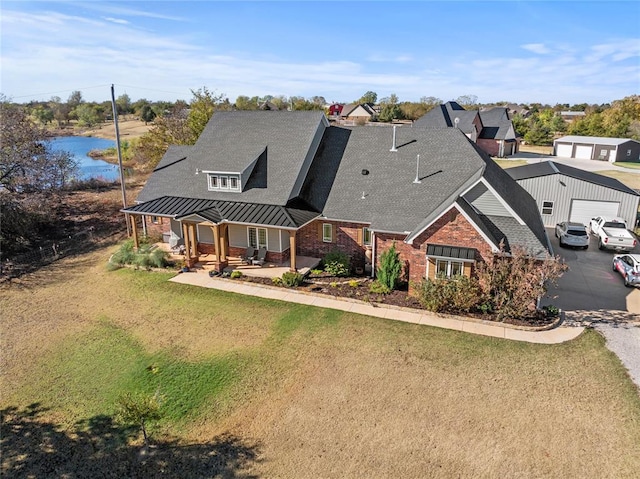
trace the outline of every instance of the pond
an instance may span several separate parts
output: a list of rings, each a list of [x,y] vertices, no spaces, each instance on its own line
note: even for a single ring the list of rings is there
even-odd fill
[[[78,163],[80,172],[80,180],[86,180],[94,178],[109,181],[114,181],[119,180],[119,169],[117,166],[99,159],[94,159],[88,156],[88,153],[93,150],[103,150],[111,147],[115,147],[115,141],[95,137],[73,136],[66,136],[64,137],[56,137],[50,140],[51,147],[55,150],[69,152]]]

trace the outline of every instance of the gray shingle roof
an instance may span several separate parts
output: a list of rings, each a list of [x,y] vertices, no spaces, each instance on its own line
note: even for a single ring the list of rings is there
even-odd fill
[[[507,169],[506,171],[513,179],[517,180],[560,174],[574,178],[634,195],[639,195],[636,191],[628,187],[618,180],[614,178],[612,178],[576,168],[549,160],[544,162],[535,163]]]
[[[312,147],[313,138],[319,128],[326,123],[323,112],[285,111],[236,111],[215,113],[194,146],[187,148],[170,149],[160,163],[139,195],[139,201],[146,201],[163,196],[174,196],[285,205],[294,188],[306,156]],[[253,166],[266,148],[265,171],[255,171],[243,193],[208,191],[206,174],[196,175],[196,171],[241,172]],[[187,153],[186,158],[176,161],[183,153]]]
[[[488,110],[481,111],[479,112],[483,127],[479,137],[482,138],[487,139],[506,140],[515,139],[515,134],[512,127],[512,123],[508,116],[507,109],[503,107],[495,107]]]
[[[448,102],[437,106],[415,121],[412,126],[419,128],[439,128],[452,127],[456,126],[455,121],[457,117],[459,121],[457,127],[466,134],[470,134],[475,130],[474,121],[479,112],[466,110],[455,102]]]

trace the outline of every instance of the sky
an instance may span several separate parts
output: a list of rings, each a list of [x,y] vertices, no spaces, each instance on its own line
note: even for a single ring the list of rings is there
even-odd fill
[[[479,103],[501,102],[557,104],[602,104],[640,93],[640,1],[414,1],[296,2],[194,1],[3,1],[0,5],[0,93],[19,104],[58,96],[65,101],[73,91],[81,91],[85,101],[109,101],[112,83],[117,97],[125,93],[134,101],[139,99],[176,101],[193,99],[192,91],[204,87],[233,101],[240,95],[322,96],[329,102],[352,102],[368,91],[376,91],[379,99],[395,93],[401,101],[417,101],[422,97],[434,97],[446,101],[474,95]]]

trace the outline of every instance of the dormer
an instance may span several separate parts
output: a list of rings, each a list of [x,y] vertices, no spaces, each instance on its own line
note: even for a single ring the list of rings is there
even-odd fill
[[[202,171],[207,175],[208,189],[210,191],[233,192],[241,192],[242,188],[241,173],[233,172]]]

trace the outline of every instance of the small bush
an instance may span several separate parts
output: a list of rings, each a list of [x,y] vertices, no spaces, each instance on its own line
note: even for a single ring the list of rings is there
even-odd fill
[[[323,272],[323,270],[319,269],[312,269],[311,272],[311,274],[318,276],[322,274]]]
[[[244,276],[242,272],[237,270],[235,270],[231,272],[230,277],[232,279],[236,279],[241,278]]]
[[[370,293],[375,294],[389,294],[391,291],[386,285],[377,280],[373,282],[372,282],[369,288]]]
[[[334,250],[326,255],[323,259],[324,269],[326,272],[334,276],[344,277],[349,275],[350,271],[350,259],[348,255],[338,250]]]
[[[282,282],[284,286],[289,287],[296,287],[300,285],[304,282],[304,277],[302,274],[295,272],[285,272],[282,276]]]
[[[123,266],[129,264],[148,269],[153,268],[164,268],[170,264],[167,253],[159,248],[152,248],[152,245],[146,242],[141,243],[137,251],[135,249],[133,240],[127,240],[122,245],[118,251],[111,257],[111,263],[119,266]]]
[[[432,280],[427,279],[422,281],[418,289],[419,293],[418,298],[422,305],[427,309],[434,312],[468,312],[477,307],[481,299],[481,293],[476,280],[462,275],[458,275],[449,279],[443,276],[439,276]]]
[[[282,285],[283,282],[281,278],[279,277],[273,277],[271,280],[274,285],[278,286]]]
[[[359,281],[355,280],[350,280],[348,283],[350,287],[355,288],[359,287],[360,283]]]
[[[335,288],[339,285],[338,284],[337,282],[331,282],[329,285],[330,287]]]

